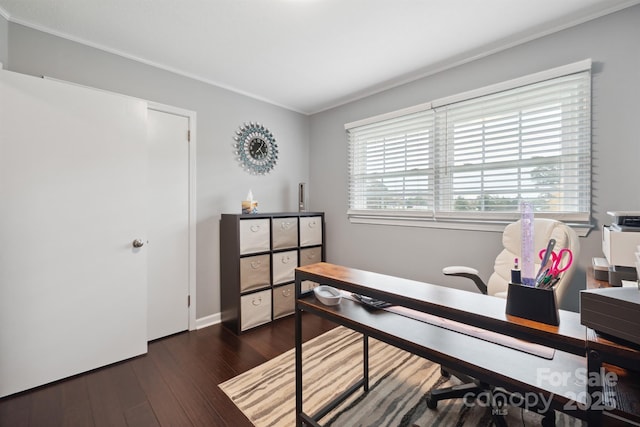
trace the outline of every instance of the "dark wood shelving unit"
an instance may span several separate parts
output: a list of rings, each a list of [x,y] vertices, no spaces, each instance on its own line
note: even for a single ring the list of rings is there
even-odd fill
[[[281,212],[258,214],[222,214],[220,222],[220,262],[221,318],[223,325],[237,334],[280,318],[293,314],[295,309],[294,271],[296,267],[311,264],[325,260],[325,220],[323,212]],[[305,285],[310,288],[316,284],[310,282]]]

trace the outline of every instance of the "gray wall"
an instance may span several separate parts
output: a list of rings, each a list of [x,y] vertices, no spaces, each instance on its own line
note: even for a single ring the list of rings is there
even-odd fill
[[[44,75],[196,111],[197,115],[197,301],[196,317],[200,318],[219,313],[219,221],[221,213],[240,213],[241,202],[251,188],[261,212],[297,211],[297,182],[308,182],[309,148],[308,117],[207,84],[187,78],[13,23],[9,23],[9,61],[4,65],[10,70],[33,75]],[[257,121],[268,127],[276,138],[279,150],[279,163],[269,175],[257,177],[244,172],[235,160],[232,150],[234,132],[244,122]]]
[[[7,64],[8,54],[8,23],[6,19],[0,14],[0,61],[6,69]]]
[[[593,215],[596,228],[585,238],[581,238],[580,268],[573,282],[569,302],[563,307],[578,311],[578,288],[584,288],[585,270],[594,256],[601,256],[601,226],[610,222],[606,212],[610,210],[640,210],[640,125],[640,48],[640,5],[630,8],[404,85],[313,116],[310,123],[311,159],[310,194],[314,204],[326,212],[327,224],[328,260],[354,267],[465,289],[473,289],[473,285],[460,278],[443,277],[441,268],[448,265],[466,265],[478,268],[486,280],[492,270],[495,256],[501,248],[501,233],[373,225],[351,224],[347,218],[347,146],[344,124],[353,121],[588,58],[594,60],[593,87]]]

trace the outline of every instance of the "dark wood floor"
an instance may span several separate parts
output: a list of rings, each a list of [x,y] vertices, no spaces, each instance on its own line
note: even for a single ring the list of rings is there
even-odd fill
[[[196,331],[181,333],[149,343],[148,354],[99,369],[26,392],[0,399],[0,427],[73,426],[173,426],[240,427],[252,425],[220,389],[217,385],[270,359],[294,347],[294,320],[292,316],[237,336],[219,324]],[[313,316],[305,316],[304,341],[335,327],[332,323]]]

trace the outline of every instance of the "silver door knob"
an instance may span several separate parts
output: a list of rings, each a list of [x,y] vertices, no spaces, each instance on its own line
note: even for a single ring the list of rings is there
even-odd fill
[[[144,245],[144,241],[141,239],[135,239],[132,243],[133,247],[135,248],[139,248],[143,246]]]

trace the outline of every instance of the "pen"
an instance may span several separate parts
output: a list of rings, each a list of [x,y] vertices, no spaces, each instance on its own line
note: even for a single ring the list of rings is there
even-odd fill
[[[539,286],[542,289],[548,289],[553,287],[560,280],[559,275],[551,275],[553,274],[545,276],[542,282]]]
[[[545,269],[545,270],[540,272],[536,280],[536,286],[539,286],[544,280],[548,275],[549,271],[549,269]]]

